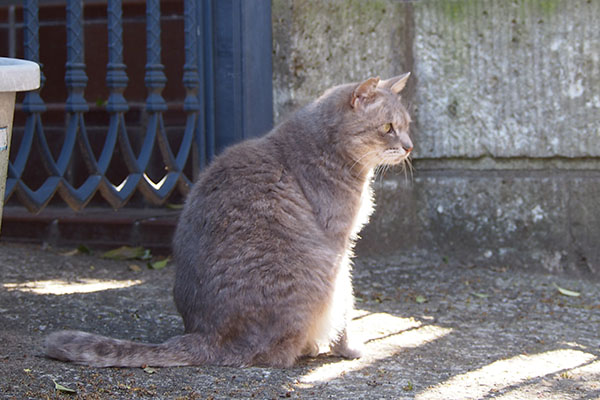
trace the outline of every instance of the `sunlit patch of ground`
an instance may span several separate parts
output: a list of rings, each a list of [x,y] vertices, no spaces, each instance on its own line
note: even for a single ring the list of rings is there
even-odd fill
[[[598,356],[584,346],[579,344],[562,342],[560,348],[533,354],[521,354],[505,359],[495,360],[479,368],[452,377],[435,385],[414,392],[411,397],[420,400],[431,400],[472,399],[492,397],[506,399],[528,398],[532,394],[554,394],[560,398],[561,394],[560,390],[590,392],[600,391],[600,363]],[[364,356],[356,360],[346,360],[334,359],[311,370],[298,379],[297,388],[307,389],[319,384],[342,379],[346,374],[366,369],[381,360],[392,358],[404,349],[420,347],[453,333],[453,329],[428,323],[427,317],[420,319],[399,317],[386,313],[372,313],[362,310],[357,310],[357,315],[352,322],[351,327],[357,341],[365,343]],[[564,385],[556,386],[557,380],[571,380],[574,386]],[[398,386],[398,390],[412,390]]]
[[[415,397],[417,400],[448,399],[484,398],[492,393],[505,392],[493,397],[498,398],[513,398],[515,390],[522,390],[521,386],[531,381],[533,386],[543,386],[545,381],[536,381],[537,379],[554,374],[570,374],[575,373],[577,367],[581,368],[580,374],[587,373],[600,372],[600,363],[593,361],[597,358],[593,355],[579,350],[567,349],[561,349],[530,355],[520,355],[507,359],[495,361],[478,369],[455,376],[446,381],[427,389]],[[535,387],[531,388],[535,392]]]
[[[51,294],[54,295],[59,295],[79,293],[91,293],[105,290],[125,288],[141,284],[142,280],[111,280],[89,279],[82,279],[75,282],[56,279],[58,280],[48,280],[32,281],[21,283],[3,283],[2,287],[9,291],[17,291],[28,292],[43,295]]]
[[[392,356],[402,349],[417,347],[433,341],[450,333],[452,329],[426,324],[413,318],[402,318],[386,313],[371,313],[361,310],[357,310],[357,316],[352,322],[350,331],[355,333],[354,337],[357,342],[365,344],[363,357],[355,360],[336,360],[319,366],[299,379],[300,383],[308,384],[329,381],[340,377],[350,372],[360,370],[378,361]]]

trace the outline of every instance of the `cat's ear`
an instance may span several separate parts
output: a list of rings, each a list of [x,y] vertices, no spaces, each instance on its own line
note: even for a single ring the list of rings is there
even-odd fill
[[[379,76],[374,78],[370,78],[363,82],[358,85],[352,93],[351,104],[352,108],[356,108],[360,103],[370,99],[374,95],[380,80]]]
[[[379,82],[378,87],[390,90],[395,94],[399,94],[401,90],[405,87],[407,81],[411,73],[407,71],[407,73]]]

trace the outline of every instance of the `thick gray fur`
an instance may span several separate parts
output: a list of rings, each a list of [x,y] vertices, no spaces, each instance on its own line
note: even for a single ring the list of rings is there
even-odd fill
[[[51,334],[46,341],[46,356],[93,366],[138,366],[213,365],[242,366],[258,365],[289,367],[301,356],[318,354],[320,346],[329,346],[334,354],[350,358],[360,357],[360,350],[350,342],[347,331],[348,318],[353,307],[350,258],[357,234],[372,212],[371,183],[374,167],[384,164],[392,165],[405,162],[413,148],[408,133],[410,118],[398,95],[409,75],[405,74],[385,81],[373,77],[363,82],[335,87],[276,127],[264,137],[243,142],[228,149],[203,171],[188,197],[174,237],[174,256],[177,266],[174,299],[185,325],[185,333],[162,344],[141,344],[75,331],[64,331]]]

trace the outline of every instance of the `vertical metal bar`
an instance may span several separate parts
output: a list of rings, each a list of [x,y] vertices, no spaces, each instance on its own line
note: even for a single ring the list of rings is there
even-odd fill
[[[16,58],[16,34],[15,11],[15,6],[11,4],[8,8],[8,57],[12,58]]]
[[[107,74],[106,81],[110,91],[109,97],[107,102],[106,109],[110,114],[110,124],[107,139],[116,137],[120,126],[125,130],[124,114],[129,108],[128,104],[123,95],[123,93],[128,83],[128,78],[125,71],[126,67],[123,62],[122,0],[109,0],[107,12],[108,22],[108,55]],[[106,148],[99,160],[99,163],[104,172],[108,168],[108,164],[110,160],[108,156],[102,157],[109,151],[115,150]]]
[[[110,90],[110,94],[107,103],[107,111],[111,113],[128,111],[129,107],[123,95],[123,93],[128,83],[128,78],[125,71],[126,67],[123,62],[123,47],[122,14],[122,0],[109,0],[107,12],[108,22],[108,58],[106,82]]]
[[[28,121],[30,113],[40,113],[46,111],[46,106],[38,93],[44,85],[46,78],[43,72],[43,64],[40,63],[39,54],[39,19],[38,15],[39,5],[39,0],[25,0],[23,11],[24,27],[23,31],[24,47],[24,58],[39,63],[41,74],[41,86],[39,90],[27,92],[23,103],[23,109],[28,115]]]
[[[158,112],[167,110],[166,103],[161,94],[166,82],[166,77],[163,71],[164,67],[161,63],[161,43],[160,39],[161,35],[160,22],[160,0],[147,0],[146,13],[147,60],[146,68],[145,83],[149,93],[146,102],[146,109],[150,112]]]
[[[144,140],[137,162],[139,170],[143,172],[144,180],[139,188],[147,199],[158,204],[163,200],[163,191],[166,186],[164,178],[159,184],[152,183],[145,172],[149,164],[157,135],[164,135],[164,123],[162,117],[162,112],[167,110],[167,105],[161,93],[167,81],[161,61],[160,0],[146,0],[146,50],[147,58],[145,80],[148,93],[146,101],[146,110],[148,114],[148,123]]]
[[[110,113],[110,120],[107,138],[113,140],[117,134],[121,145],[122,156],[129,171],[127,182],[119,191],[113,187],[102,191],[109,202],[114,206],[118,206],[128,199],[135,189],[136,183],[141,173],[131,144],[127,135],[124,114],[129,108],[123,93],[129,81],[126,72],[126,66],[123,61],[123,31],[122,0],[109,0],[107,8],[108,38],[108,59],[106,80],[110,93],[105,109]],[[110,151],[106,147],[99,160],[99,166],[104,172],[107,168],[109,161],[104,153]]]
[[[242,4],[241,0],[231,0],[231,37],[232,57],[231,62],[233,70],[232,78],[233,82],[231,97],[235,117],[233,121],[233,142],[226,144],[229,145],[241,141],[244,137],[244,109],[243,107],[244,87],[242,79],[243,63],[243,48],[242,28]]]
[[[83,0],[68,0],[66,8],[67,55],[65,80],[69,93],[66,103],[66,111],[72,113],[88,111],[88,107],[83,95],[88,79],[85,72],[84,53],[83,12]]]
[[[204,56],[203,52],[204,40],[204,25],[203,21],[204,7],[201,1],[198,0],[196,10],[197,36],[196,50],[198,74],[199,78],[198,93],[197,97],[199,102],[198,120],[195,132],[195,141],[193,151],[193,178],[197,177],[201,169],[206,165],[207,161],[206,123],[206,117],[204,67]]]
[[[272,70],[272,48],[271,1],[261,1],[258,5],[253,2],[242,1],[240,5],[242,22],[240,23],[241,31],[241,72],[243,100],[243,132],[244,138],[259,136],[271,129],[273,125]]]
[[[243,42],[242,33],[243,29],[242,22],[241,0],[231,0],[231,11],[230,20],[232,55],[231,59],[232,75],[232,81],[231,103],[235,117],[233,120],[232,133],[232,141],[226,144],[227,146],[242,140],[244,137],[243,121],[244,123],[243,97],[245,96],[242,77],[244,56],[243,51]]]
[[[23,9],[24,17],[24,51],[26,59],[39,63],[39,39],[38,35],[39,27],[39,18],[38,16],[39,4],[38,0],[25,0]]]
[[[79,136],[79,142],[83,147],[86,163],[91,173],[97,172],[95,166],[95,160],[93,155],[85,152],[85,143],[89,143],[84,120],[84,114],[89,108],[84,97],[84,91],[88,80],[85,70],[83,16],[83,0],[68,0],[66,6],[66,23],[67,57],[65,79],[68,95],[65,105],[65,109],[67,113],[67,123],[64,142],[56,164],[56,173],[61,179],[61,184],[58,189],[61,196],[73,209],[82,209],[95,192],[99,182],[97,175],[94,180],[89,174],[84,183],[79,189],[75,190],[65,178],[65,174],[73,156],[75,143]]]
[[[245,138],[264,134],[272,125],[271,8],[271,4],[268,0],[256,2],[237,0],[219,0],[214,3],[214,46],[216,50],[214,56],[215,74],[215,110],[214,115],[216,129],[219,133],[216,142],[217,151]]]
[[[183,78],[183,83],[186,90],[186,97],[184,101],[184,110],[188,115],[186,123],[186,131],[189,129],[196,133],[199,128],[199,119],[200,103],[198,99],[199,78],[198,73],[198,46],[199,26],[197,22],[197,4],[196,0],[185,0],[184,7],[184,24],[185,46],[185,60]],[[198,173],[199,169],[205,165],[205,139],[203,134],[196,134],[197,147],[198,165],[194,165],[193,170],[194,178]],[[189,155],[189,149],[185,152]],[[185,160],[177,160],[180,163]]]
[[[204,110],[206,135],[206,154],[209,162],[214,157],[215,153],[215,97],[214,76],[213,35],[213,7],[212,0],[204,0],[202,4],[202,13],[200,17],[202,24],[202,47],[201,51],[202,57],[201,63],[202,75],[204,86],[203,97],[205,106]]]
[[[101,173],[105,174],[113,154],[119,127],[125,127],[124,114],[129,108],[123,94],[128,82],[128,78],[125,71],[126,67],[123,62],[122,0],[109,0],[107,8],[108,52],[108,59],[106,81],[110,92],[106,107],[107,112],[110,114],[110,122],[104,148],[102,153],[99,158],[98,163]]]
[[[185,0],[184,7],[185,62],[184,67],[183,82],[186,89],[186,98],[184,102],[184,108],[192,110],[196,110],[198,106],[198,102],[196,97],[198,84],[197,61],[197,36],[198,36],[196,20],[196,1],[192,0]]]
[[[240,68],[236,63],[240,61],[241,41],[239,35],[239,15],[238,2],[234,0],[222,0],[214,3],[214,36],[213,40],[215,48],[214,60],[215,104],[215,131],[218,132],[215,139],[216,152],[222,151],[225,147],[234,143],[241,138],[240,132],[242,113],[240,97]]]
[[[9,162],[8,175],[5,196],[6,201],[16,189],[21,200],[30,210],[35,211],[40,210],[40,205],[44,203],[44,199],[36,197],[34,193],[26,187],[21,178],[27,164],[36,132],[42,135],[41,113],[46,110],[46,106],[40,95],[40,90],[27,92],[23,101],[23,110],[26,116],[24,135],[13,163]],[[43,87],[46,79],[43,72],[42,65],[39,61],[39,19],[38,15],[39,5],[38,0],[24,0],[23,19],[24,24],[23,31],[24,53],[25,58],[40,64],[41,76],[41,87]]]

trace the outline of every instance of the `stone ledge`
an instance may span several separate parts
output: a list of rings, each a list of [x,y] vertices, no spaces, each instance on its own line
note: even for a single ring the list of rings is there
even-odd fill
[[[358,243],[357,252],[361,254],[381,253],[426,252],[448,261],[464,264],[507,265],[556,273],[570,273],[600,275],[600,251],[594,238],[600,238],[600,171],[523,170],[519,171],[420,171],[411,181],[399,175],[376,181],[374,189],[378,205],[370,223],[362,233],[363,239]]]

